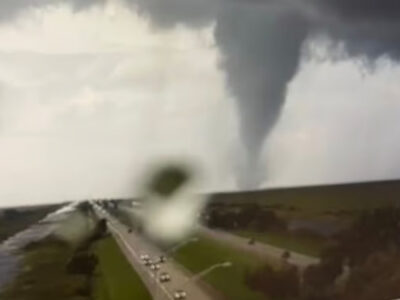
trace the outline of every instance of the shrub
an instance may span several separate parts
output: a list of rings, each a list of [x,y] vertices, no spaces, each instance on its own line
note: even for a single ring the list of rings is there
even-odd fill
[[[292,266],[288,266],[279,270],[274,270],[270,265],[266,265],[258,270],[252,273],[246,275],[246,282],[248,286],[255,290],[259,291],[266,295],[274,298],[283,299],[293,299],[299,296],[299,280],[298,271],[296,267]]]

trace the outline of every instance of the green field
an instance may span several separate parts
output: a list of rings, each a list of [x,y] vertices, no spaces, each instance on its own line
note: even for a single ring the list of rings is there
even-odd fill
[[[265,299],[265,296],[257,292],[251,291],[246,285],[244,281],[246,272],[253,270],[264,263],[253,256],[246,255],[241,252],[226,246],[224,244],[202,237],[197,242],[189,244],[178,251],[174,256],[175,260],[180,263],[189,270],[194,273],[199,272],[214,264],[229,261],[233,263],[233,267],[217,269],[202,279],[220,292],[228,299],[233,300],[252,300]]]
[[[139,277],[126,259],[113,238],[109,237],[100,241],[99,241],[95,248],[96,255],[98,256],[99,261],[99,265],[96,273],[98,274],[94,284],[94,295],[96,300],[130,300],[137,299],[143,300],[152,299],[149,293]]]
[[[89,298],[79,295],[78,290],[82,288],[85,284],[85,277],[78,275],[74,275],[68,274],[65,270],[65,266],[72,254],[72,249],[66,244],[60,241],[49,238],[31,246],[24,253],[22,271],[17,277],[4,291],[0,296],[1,300],[42,300],[46,299],[69,300],[89,300]]]
[[[289,250],[299,253],[311,256],[318,257],[325,245],[325,240],[322,238],[312,236],[291,234],[292,233],[278,232],[262,232],[262,233],[246,231],[239,231],[234,233],[238,235],[247,238],[253,238],[257,241]]]
[[[41,206],[22,209],[20,208],[15,208],[3,209],[0,214],[0,241],[4,240],[18,232],[24,229],[37,222],[43,218],[49,213],[56,210],[61,205],[48,205],[44,206]]]
[[[380,182],[372,182],[345,184],[291,188],[280,188],[250,192],[242,192],[222,193],[216,194],[211,198],[214,203],[238,204],[255,202],[267,206],[285,209],[291,208],[299,213],[325,213],[329,211],[335,211],[342,210],[355,211],[367,209],[372,209],[383,206],[396,205],[400,205],[400,181],[384,181]]]
[[[90,251],[94,251],[99,262],[93,277],[68,273],[66,267],[75,253],[74,246],[53,236],[49,236],[41,241],[30,244],[22,251],[21,271],[13,281],[0,294],[0,300],[43,300],[47,299],[68,300],[128,300],[137,299],[150,300],[151,298],[147,290],[134,270],[125,258],[113,238],[107,237],[95,243]],[[66,226],[65,222],[62,227]]]

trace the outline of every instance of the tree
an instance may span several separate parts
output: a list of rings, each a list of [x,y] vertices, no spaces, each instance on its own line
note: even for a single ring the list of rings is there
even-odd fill
[[[269,265],[264,265],[262,268],[252,273],[246,274],[246,281],[247,285],[253,289],[261,292],[269,297],[285,300],[286,299],[293,299],[298,298],[300,285],[299,276],[298,271],[296,267],[292,265],[288,265],[287,267],[275,270]]]
[[[352,267],[363,263],[368,257],[371,254],[378,251],[383,251],[391,247],[395,247],[396,249],[400,249],[400,209],[396,207],[385,207],[365,212],[358,218],[356,220],[350,228],[339,235],[337,249],[337,253],[340,253],[344,257],[348,258]]]
[[[366,300],[392,299],[400,296],[400,209],[396,207],[387,207],[365,212],[357,218],[350,227],[337,236],[336,241],[323,251],[320,264],[308,267],[304,273],[302,294],[304,299],[311,300],[317,299]],[[340,279],[340,286],[344,286],[344,291],[335,284],[338,278],[343,279],[343,265],[346,265],[346,277],[344,281]]]
[[[388,251],[378,252],[370,255],[366,261],[361,265],[353,269],[348,280],[342,296],[342,300],[370,300],[393,299],[398,299],[400,296],[400,253],[393,249]]]
[[[77,210],[82,213],[85,217],[89,217],[92,212],[92,208],[89,202],[87,201],[86,201],[79,203],[77,206]]]
[[[93,243],[98,240],[104,237],[107,233],[107,220],[105,219],[100,219],[97,223],[95,227],[88,237],[83,240],[77,248],[79,252],[80,251],[88,250]]]
[[[17,218],[20,214],[18,210],[11,208],[9,209],[5,209],[3,212],[4,218],[7,220],[9,220]]]
[[[98,263],[98,259],[97,258],[94,254],[86,252],[77,252],[68,263],[67,266],[67,272],[73,274],[77,274],[89,276],[92,276],[96,267]]]

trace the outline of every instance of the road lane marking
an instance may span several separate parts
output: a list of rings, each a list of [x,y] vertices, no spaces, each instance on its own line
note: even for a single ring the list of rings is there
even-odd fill
[[[135,259],[141,264],[141,261],[137,253],[131,246],[124,238],[123,236],[116,227],[111,223],[113,222],[109,222],[109,224],[113,231],[118,237],[122,242],[126,248],[134,258]],[[174,299],[170,293],[166,288],[165,286],[159,283],[158,284],[157,278],[153,273],[148,270],[144,268],[142,268],[143,271],[153,279],[158,287],[160,287],[167,297],[168,298],[173,300]],[[106,217],[107,217],[107,215],[103,213]]]

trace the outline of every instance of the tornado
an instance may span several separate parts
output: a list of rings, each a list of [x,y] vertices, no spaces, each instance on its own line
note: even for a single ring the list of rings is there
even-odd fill
[[[288,85],[297,73],[302,56],[302,46],[322,36],[332,42],[332,57],[337,58],[334,45],[340,45],[343,52],[342,59],[358,59],[372,67],[379,59],[386,59],[397,65],[400,58],[400,0],[251,0],[123,0],[127,5],[151,21],[155,28],[166,30],[174,28],[177,24],[194,28],[215,25],[215,41],[222,54],[220,66],[226,73],[227,86],[237,107],[242,144],[245,150],[237,171],[237,181],[240,189],[255,189],[268,178],[268,170],[264,170],[260,163],[262,148],[269,134],[278,120],[285,102]],[[14,17],[25,7],[43,6],[61,2],[68,2],[76,9],[82,10],[94,5],[102,5],[104,0],[14,0],[0,2],[0,21]]]
[[[223,54],[222,67],[227,75],[227,84],[236,102],[240,124],[240,134],[244,149],[244,156],[239,165],[237,182],[240,189],[255,189],[264,181],[268,171],[263,169],[260,159],[261,152],[266,136],[271,132],[279,117],[285,99],[288,84],[297,72],[300,60],[302,47],[307,35],[307,20],[291,10],[274,5],[250,5],[241,3],[226,7],[218,16],[215,33],[216,41]]]

